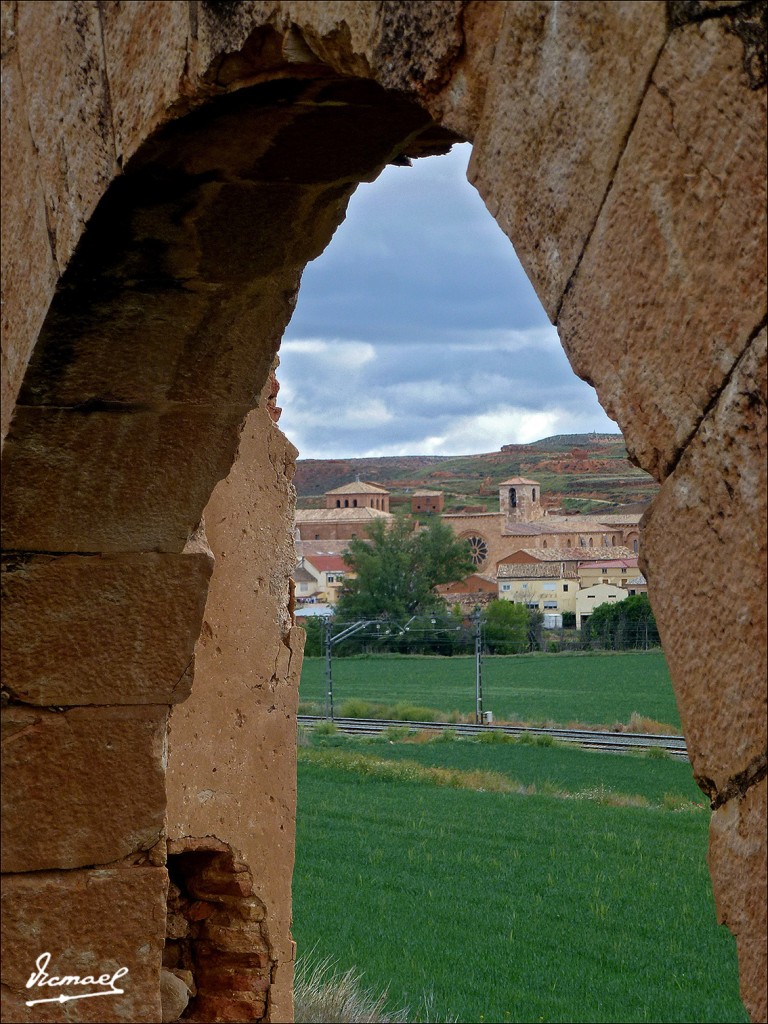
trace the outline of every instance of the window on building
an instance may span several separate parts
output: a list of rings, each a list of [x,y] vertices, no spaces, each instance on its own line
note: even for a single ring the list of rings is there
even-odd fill
[[[607,568],[602,568],[601,571],[602,574],[607,574],[608,571]]]
[[[502,584],[501,590],[504,592],[507,592],[511,590],[511,585],[509,584]]]
[[[358,505],[357,499],[353,499],[353,501],[352,503],[353,507],[357,507]]]
[[[589,540],[589,547],[592,548],[593,546],[593,538],[590,537]]]
[[[548,547],[548,543],[545,539],[543,542],[543,547],[546,548]]]
[[[633,542],[633,549],[634,553],[638,553],[638,541],[636,538]]]
[[[552,591],[556,590],[556,586],[557,586],[555,582],[544,582],[541,588],[545,591]]]
[[[563,584],[563,588],[562,588],[564,592],[568,592],[569,588],[569,585],[567,584]]]
[[[517,497],[515,488],[509,488],[509,504],[510,508],[516,508],[517,504]]]
[[[543,603],[545,609],[554,609],[556,610],[558,606],[557,601],[545,600]]]
[[[348,508],[349,507],[349,503],[348,499],[345,499],[344,502],[344,508]]]
[[[532,501],[535,502],[536,500],[536,491],[534,487],[532,490]]]
[[[341,503],[340,499],[337,499],[336,502],[336,508],[340,508],[341,507]]]

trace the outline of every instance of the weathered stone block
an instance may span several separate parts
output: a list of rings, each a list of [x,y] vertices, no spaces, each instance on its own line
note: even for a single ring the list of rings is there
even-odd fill
[[[30,185],[28,192],[13,188],[3,188],[0,223],[3,258],[2,293],[2,379],[0,437],[5,437],[28,360],[44,318],[58,275],[49,239],[42,188],[31,185],[38,182],[37,157],[26,117],[25,99],[17,53],[12,52],[4,58],[1,82],[2,94],[1,112],[3,144],[0,150],[3,182],[24,181]]]
[[[13,550],[56,552],[99,552],[150,551],[181,552],[193,527],[198,523],[213,486],[227,471],[238,445],[240,426],[247,409],[236,406],[213,409],[170,406],[158,410],[120,406],[109,411],[91,411],[88,407],[70,410],[19,409],[7,440],[3,462],[4,548]]]
[[[766,841],[766,777],[743,793],[731,799],[716,811],[712,817],[708,857],[719,921],[727,925],[736,937],[738,952],[741,997],[753,1021],[765,1021],[767,1012],[765,983],[768,965],[764,938],[767,908],[768,879]]]
[[[766,750],[766,651],[755,639],[766,635],[765,577],[766,573],[766,333],[764,329],[746,350],[713,410],[706,416],[674,472],[664,484],[644,522],[643,563],[675,690],[694,773],[713,798],[727,789],[730,781]]]
[[[10,1024],[60,1022],[154,1024],[160,1020],[159,980],[165,916],[166,871],[162,868],[136,867],[4,876],[2,883],[2,937],[4,954],[2,959],[3,1021]],[[129,971],[114,984],[124,992],[120,995],[27,1007],[25,1001],[73,991],[72,987],[60,988],[25,987],[40,954],[51,952],[49,975],[100,976],[127,967]],[[95,991],[90,985],[78,991]]]
[[[3,710],[2,772],[2,871],[17,872],[107,864],[153,846],[162,835],[165,813],[165,746],[167,711],[166,707],[78,708],[63,713],[13,706]]]
[[[765,219],[761,214],[766,205],[765,90],[751,90],[742,66],[743,45],[728,29],[726,17],[687,26],[672,33],[657,66],[606,201],[558,320],[560,334],[575,370],[596,385],[605,410],[620,423],[630,451],[641,466],[662,480],[670,471],[705,410],[719,391],[748,338],[766,315]]]
[[[656,0],[640,4],[623,2],[551,4],[547,2],[507,3],[490,74],[483,115],[476,132],[468,175],[502,229],[510,237],[548,315],[554,321],[566,287],[578,263],[601,206],[645,90],[648,77],[667,34],[666,5]]]
[[[4,562],[2,577],[2,670],[4,687],[17,701],[46,706],[101,704],[164,704],[185,700],[191,690],[194,646],[199,634],[213,559],[203,554],[36,557],[10,558]]]
[[[184,91],[191,41],[189,37],[189,4],[183,0],[169,0],[161,4],[121,3],[102,5],[104,45],[118,159],[126,161]]]
[[[64,269],[82,233],[85,224],[109,182],[117,171],[108,88],[105,72],[98,4],[84,1],[69,3],[58,0],[38,7],[34,4],[20,3],[18,12],[19,56],[28,99],[27,106],[30,127],[38,155],[38,166],[55,245],[55,254],[60,270]]]

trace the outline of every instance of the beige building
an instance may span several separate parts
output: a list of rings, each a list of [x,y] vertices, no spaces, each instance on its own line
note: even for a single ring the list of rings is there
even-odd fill
[[[595,609],[603,604],[620,602],[630,596],[626,589],[605,583],[601,583],[590,587],[579,590],[576,600],[576,627],[580,629],[582,625]]]
[[[541,505],[541,489],[537,481],[521,477],[513,477],[499,485],[499,512],[467,513],[446,513],[442,517],[458,536],[469,541],[477,571],[487,573],[509,555],[521,549],[541,551],[555,549],[571,549],[577,552],[576,560],[598,557],[597,551],[613,551],[612,557],[617,558],[638,554],[640,513],[632,513],[583,516],[548,515]]]
[[[566,563],[559,561],[525,563],[501,562],[498,568],[497,582],[499,599],[524,604],[529,608],[546,613],[576,612],[576,598],[579,588],[579,580],[575,571],[566,567]]]
[[[626,558],[595,560],[580,562],[578,568],[578,573],[581,587],[586,588],[603,583],[621,587],[627,589],[630,579],[636,580],[639,574],[637,557]]]
[[[305,541],[346,540],[368,537],[368,530],[373,520],[383,520],[388,523],[393,519],[391,513],[370,507],[357,507],[297,510],[295,516],[295,534],[297,540]]]
[[[382,487],[368,482],[363,482],[359,480],[325,492],[325,499],[326,509],[370,508],[389,513],[389,491]]]
[[[411,510],[412,514],[426,513],[439,514],[443,512],[445,501],[444,495],[442,491],[430,490],[417,490],[411,494]]]

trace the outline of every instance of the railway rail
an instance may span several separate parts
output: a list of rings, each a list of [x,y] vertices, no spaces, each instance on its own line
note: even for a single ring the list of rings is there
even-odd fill
[[[689,760],[684,737],[677,735],[630,733],[582,729],[566,729],[503,725],[459,724],[370,719],[334,718],[334,723],[339,731],[347,735],[372,736],[393,727],[439,732],[450,728],[458,736],[473,737],[495,731],[514,736],[529,734],[535,736],[549,736],[558,741],[576,744],[586,749],[617,752],[655,748],[660,748],[672,756],[682,760]],[[298,723],[309,728],[327,720],[321,716],[298,716]]]

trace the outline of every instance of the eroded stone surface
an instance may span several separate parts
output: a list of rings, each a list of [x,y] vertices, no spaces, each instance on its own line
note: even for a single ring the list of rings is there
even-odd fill
[[[165,774],[167,707],[76,708],[64,713],[17,706],[2,709],[2,804],[2,871],[20,872],[110,863],[155,846],[162,833],[165,813]]]
[[[38,557],[5,560],[2,576],[2,686],[16,700],[39,705],[136,704],[162,704],[183,701],[190,693],[194,646],[200,630],[213,558],[206,554]]]
[[[98,4],[80,1],[75,3],[48,2],[39,9],[33,4],[21,3],[18,10],[19,59],[27,97],[27,110],[31,132],[38,158],[37,165],[43,189],[56,258],[60,271],[64,270],[87,221],[116,170],[108,84],[105,74]]]
[[[173,710],[169,727],[168,834],[172,838],[213,835],[237,848],[252,872],[255,893],[265,905],[276,981],[270,995],[272,1020],[291,1020],[292,945],[290,939],[290,890],[294,851],[295,723],[303,632],[292,626],[288,612],[289,582],[295,559],[290,531],[295,500],[289,481],[296,452],[272,422],[266,407],[251,414],[241,440],[240,457],[227,479],[219,483],[206,509],[207,534],[216,559],[203,630],[196,652],[196,682],[190,699]]]
[[[16,50],[12,49],[3,56],[1,109],[3,144],[0,148],[3,181],[21,180],[29,184],[26,190],[3,188],[1,226],[3,260],[2,289],[2,348],[1,437],[6,435],[19,388],[58,276],[48,232],[45,204],[38,177],[37,158],[28,123],[23,85]],[[10,6],[3,4],[4,13]]]
[[[121,407],[112,410],[19,408],[4,449],[4,545],[7,549],[56,552],[121,552],[127,550],[181,552],[200,515],[212,486],[225,474],[236,450],[245,408],[200,409],[172,406],[159,412]],[[195,461],[195,472],[190,474],[190,456]]]
[[[4,876],[2,882],[2,940],[5,953],[2,961],[3,1021],[9,1024],[46,1024],[65,1020],[70,1024],[113,1024],[156,1024],[161,1020],[158,984],[165,919],[167,872],[160,867],[133,867]],[[72,1001],[64,1007],[58,1004],[26,1007],[26,999],[56,996],[73,989],[25,988],[39,956],[46,951],[51,952],[49,975],[102,976],[128,966],[128,973],[114,983],[124,991],[122,995]],[[93,986],[79,991],[94,991]]]
[[[766,649],[752,639],[766,634],[766,609],[763,590],[766,576],[766,329],[748,347],[714,409],[708,415],[671,476],[666,481],[644,521],[642,553],[651,596],[675,688],[694,773],[713,799],[728,786],[728,781],[766,750]],[[706,566],[705,574],[692,574],[692,565]]]
[[[189,49],[190,4],[176,0],[156,5],[127,2],[100,5],[103,22],[104,48],[114,127],[116,156],[122,163],[129,158],[151,130],[167,115],[167,111],[184,91]]]
[[[565,4],[535,3],[506,3],[483,113],[475,138],[468,175],[500,226],[509,235],[547,313],[554,322],[565,289],[591,232],[668,30],[664,2]]]
[[[726,28],[726,19],[714,19],[675,30],[663,51],[608,196],[558,321],[560,336],[576,371],[594,384],[607,413],[619,422],[630,450],[641,466],[662,480],[670,471],[713,397],[717,394],[748,338],[766,315],[765,221],[766,177],[764,134],[766,94],[749,88],[742,66],[742,45]]]
[[[708,860],[714,883],[715,900],[719,921],[727,925],[736,937],[739,960],[740,984],[743,1001],[753,1021],[765,1021],[767,1012],[765,979],[768,968],[764,935],[768,886],[766,863],[766,776],[762,780],[748,789],[746,793],[732,799],[714,813],[711,824]]]

